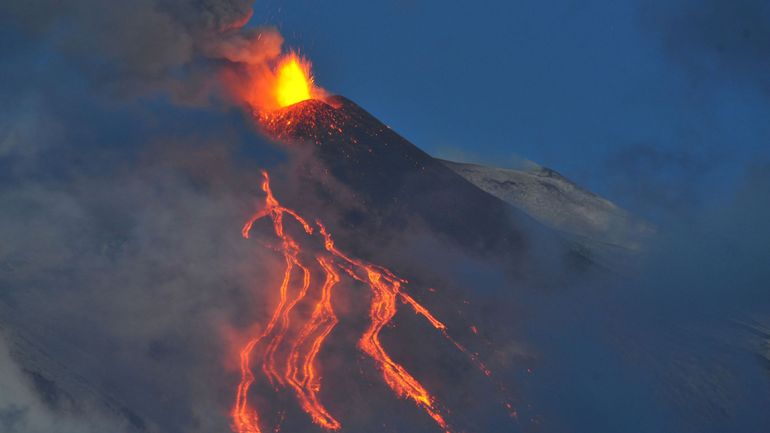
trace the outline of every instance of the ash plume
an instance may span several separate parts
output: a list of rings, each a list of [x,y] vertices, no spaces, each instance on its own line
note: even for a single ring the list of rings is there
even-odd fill
[[[184,104],[209,105],[212,99],[222,98],[216,73],[222,60],[257,65],[273,59],[279,54],[283,40],[275,28],[242,28],[252,16],[252,0],[141,0],[129,3],[82,0],[66,3],[42,0],[30,2],[12,0],[0,6],[0,18],[9,31],[22,33],[29,43],[58,52],[99,91],[123,98],[165,94]]]

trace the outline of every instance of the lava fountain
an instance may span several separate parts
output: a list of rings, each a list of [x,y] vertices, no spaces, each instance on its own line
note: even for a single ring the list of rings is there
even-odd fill
[[[275,88],[275,98],[279,106],[284,107],[309,99],[311,99],[314,88],[313,78],[310,72],[310,62],[300,57],[296,53],[291,53],[282,59],[277,68]]]
[[[243,69],[239,75],[231,76],[226,79],[228,85],[237,98],[242,100],[257,113],[266,114],[292,105],[308,99],[323,99],[326,95],[326,91],[315,85],[311,70],[312,65],[310,61],[296,52],[291,51],[264,63],[248,64],[242,64]]]

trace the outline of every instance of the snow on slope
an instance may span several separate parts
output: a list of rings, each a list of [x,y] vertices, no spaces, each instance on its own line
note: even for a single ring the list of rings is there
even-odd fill
[[[443,160],[438,160],[481,189],[523,211],[542,223],[578,239],[589,241],[589,247],[595,250],[598,243],[604,249],[616,247],[627,251],[637,251],[641,249],[645,239],[655,232],[653,227],[620,208],[611,202],[588,191],[583,189],[553,170],[531,163],[520,169],[507,169]]]

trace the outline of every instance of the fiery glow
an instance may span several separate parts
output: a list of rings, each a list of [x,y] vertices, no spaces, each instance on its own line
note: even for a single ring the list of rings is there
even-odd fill
[[[331,290],[340,280],[339,275],[328,260],[323,258],[317,258],[318,262],[324,271],[326,278],[321,289],[321,297],[314,309],[310,322],[306,323],[291,348],[286,369],[286,376],[294,389],[301,406],[312,418],[316,423],[329,430],[335,430],[340,428],[340,423],[328,413],[318,400],[317,393],[320,389],[320,379],[315,366],[315,359],[324,341],[338,321],[331,304]],[[304,356],[299,350],[313,334],[316,334]],[[301,368],[298,368],[302,357]]]
[[[313,86],[313,78],[310,72],[310,63],[306,60],[293,53],[291,53],[279,62],[277,69],[275,87],[275,97],[277,102],[280,107],[288,106],[311,98],[311,90]]]
[[[295,240],[284,232],[284,215],[287,214],[301,224],[306,233],[311,234],[312,230],[309,224],[292,210],[282,207],[274,197],[270,188],[269,178],[265,172],[262,188],[266,194],[265,208],[253,215],[246,223],[242,229],[242,234],[246,239],[255,221],[268,216],[272,219],[275,234],[281,241],[281,248],[286,264],[282,281],[279,288],[280,300],[271,318],[262,334],[249,341],[242,350],[240,356],[240,364],[241,378],[237,391],[236,402],[231,414],[235,430],[240,433],[261,433],[258,413],[248,405],[248,393],[255,379],[251,369],[251,354],[255,346],[272,333],[273,337],[267,347],[263,363],[263,370],[269,379],[282,383],[275,366],[274,351],[280,344],[289,326],[289,313],[294,306],[305,294],[310,284],[308,271],[298,261],[299,246]],[[303,285],[297,296],[287,305],[288,289],[293,269],[296,265],[304,271]],[[274,330],[279,320],[281,320],[281,326],[278,332],[274,334]]]
[[[317,222],[324,240],[326,250],[342,260],[348,265],[343,268],[355,279],[366,283],[372,291],[372,301],[370,309],[371,324],[359,341],[359,347],[377,362],[386,383],[399,397],[407,397],[412,399],[428,413],[442,429],[447,429],[447,424],[435,406],[434,400],[425,388],[399,364],[392,360],[380,343],[379,335],[382,329],[392,320],[396,312],[396,301],[399,296],[401,284],[407,281],[398,278],[385,268],[367,264],[359,260],[353,259],[340,252],[335,246],[330,234],[321,223]],[[437,320],[433,319],[426,309],[409,297],[418,313],[425,314],[443,327]]]

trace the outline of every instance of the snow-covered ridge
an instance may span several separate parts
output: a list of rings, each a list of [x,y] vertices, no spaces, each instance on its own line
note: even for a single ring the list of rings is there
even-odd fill
[[[644,242],[655,230],[652,226],[607,200],[580,187],[553,170],[531,163],[520,169],[508,169],[448,161],[438,160],[479,188],[519,209],[546,225],[580,239],[587,239],[593,244],[604,244],[608,247],[618,247],[631,251],[641,250]]]

